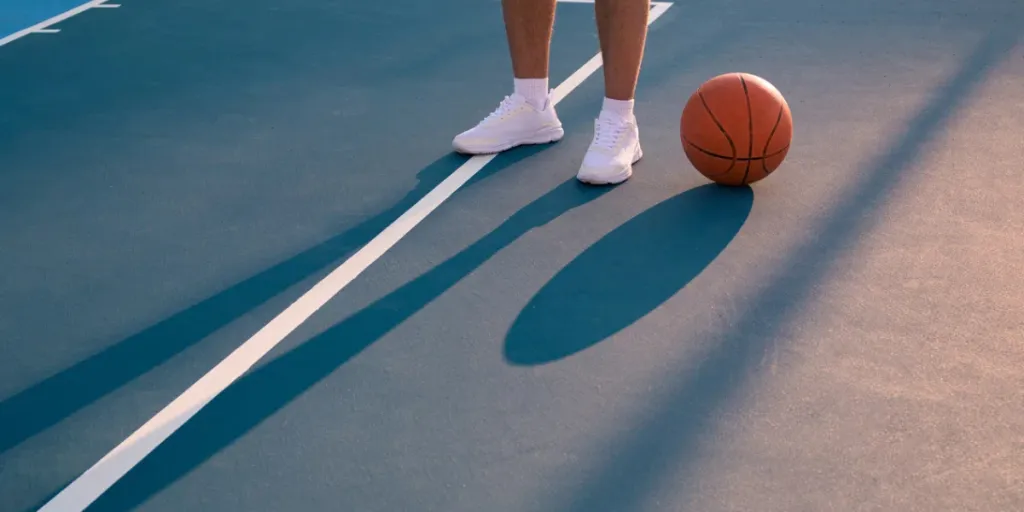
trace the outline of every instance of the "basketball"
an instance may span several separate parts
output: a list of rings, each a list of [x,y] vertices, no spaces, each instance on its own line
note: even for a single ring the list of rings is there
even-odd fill
[[[763,78],[745,73],[728,73],[713,78],[704,83],[691,95],[682,112],[680,123],[680,135],[685,154],[692,165],[705,177],[719,184],[731,186],[747,185],[764,179],[781,165],[789,150],[793,133],[791,113],[785,98],[773,85]]]

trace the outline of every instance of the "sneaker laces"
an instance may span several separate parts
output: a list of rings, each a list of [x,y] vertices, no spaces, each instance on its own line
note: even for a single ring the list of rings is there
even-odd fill
[[[595,135],[592,144],[593,148],[609,151],[614,149],[628,128],[627,123],[606,119],[598,119],[595,124]]]
[[[526,100],[520,97],[512,95],[507,95],[501,102],[497,108],[484,119],[484,122],[487,122],[504,119],[510,114],[521,107]]]

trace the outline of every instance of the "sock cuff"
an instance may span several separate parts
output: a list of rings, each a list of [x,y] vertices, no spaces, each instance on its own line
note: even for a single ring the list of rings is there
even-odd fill
[[[532,78],[526,79],[514,78],[514,92],[519,95],[522,96],[536,108],[540,109],[546,105],[549,94],[548,84],[549,82],[548,78]]]
[[[634,115],[634,110],[635,100],[617,100],[605,97],[602,106],[602,113],[606,113],[617,117],[624,120],[632,119]]]

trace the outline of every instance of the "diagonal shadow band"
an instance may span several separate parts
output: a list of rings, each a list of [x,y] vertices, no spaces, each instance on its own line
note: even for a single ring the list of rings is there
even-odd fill
[[[439,183],[468,158],[448,153],[418,172],[418,185],[396,204],[350,229],[224,290],[150,327],[114,344],[100,352],[0,402],[0,455],[165,362],[310,276],[347,257],[364,245]],[[520,152],[492,162],[473,181],[479,181],[527,156],[530,152]]]
[[[685,484],[680,476],[692,471],[700,448],[698,440],[712,427],[715,413],[731,401],[760,374],[760,362],[764,352],[781,342],[782,329],[793,319],[816,285],[827,278],[834,260],[880,219],[871,213],[911,176],[910,166],[925,149],[930,139],[952,120],[997,64],[1013,49],[1018,39],[1016,27],[1005,27],[989,34],[965,61],[958,73],[938,90],[932,102],[911,121],[903,137],[864,170],[860,182],[838,202],[806,244],[796,247],[787,259],[785,270],[740,311],[732,329],[711,339],[712,349],[694,370],[661,385],[667,392],[629,427],[619,429],[621,436],[596,443],[594,451],[601,454],[595,465],[573,471],[587,478],[578,486],[560,489],[543,501],[542,509],[569,512],[592,512],[596,510],[649,510],[651,494],[669,483],[676,488]]]
[[[238,439],[402,323],[529,231],[552,221],[568,211],[581,206],[601,196],[608,189],[588,187],[571,178],[514,214],[493,231],[454,256],[297,347],[244,376],[223,392],[95,502],[91,510],[128,510],[133,509]]]

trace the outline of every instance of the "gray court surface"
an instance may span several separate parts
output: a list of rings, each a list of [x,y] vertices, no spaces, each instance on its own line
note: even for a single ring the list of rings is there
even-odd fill
[[[599,71],[558,106],[568,134],[559,144],[502,154],[93,504],[89,510],[181,512],[389,511],[1018,512],[1024,507],[1024,4],[1012,0],[680,0],[652,25],[636,104],[645,154],[633,180],[619,187],[593,189],[573,181],[604,92]],[[125,0],[119,9],[92,10],[60,23],[57,34],[33,34],[0,49],[0,511],[20,512],[38,509],[467,160],[450,152],[451,137],[491,110],[512,85],[498,1],[472,0],[360,2],[238,0]],[[755,73],[773,82],[789,100],[797,132],[787,161],[770,179],[740,190],[711,186],[685,162],[678,133],[681,106],[701,81],[730,70]],[[559,4],[551,83],[558,84],[598,51],[591,5]]]

